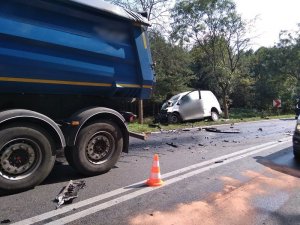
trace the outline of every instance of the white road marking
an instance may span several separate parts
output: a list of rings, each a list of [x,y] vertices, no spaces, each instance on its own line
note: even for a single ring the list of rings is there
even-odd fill
[[[275,144],[252,151],[232,158],[228,159],[222,163],[218,164],[214,164],[183,174],[165,181],[164,185],[155,188],[147,187],[128,194],[122,196],[101,204],[95,206],[59,219],[46,224],[49,225],[60,225],[69,223],[76,220],[87,216],[95,213],[102,210],[113,206],[132,199],[152,191],[165,187],[174,183],[185,179],[199,174],[209,170],[215,168],[228,164],[246,157],[277,146],[287,143],[289,141],[283,141]]]
[[[71,211],[75,208],[77,209],[97,202],[105,199],[110,198],[129,191],[136,190],[136,186],[144,185],[145,181],[141,181],[109,192],[87,199],[59,209],[50,211],[18,222],[17,222],[12,225],[28,225],[36,223]],[[243,154],[248,152],[252,153],[251,151],[258,149],[267,147],[269,148],[275,146],[279,144],[285,143],[290,140],[290,137],[281,140],[282,142],[275,141],[267,143],[252,147],[232,153],[225,155],[209,160],[179,169],[162,175],[162,178],[165,179],[169,177],[181,174],[188,171],[214,163],[213,162],[227,159],[226,162],[228,162],[228,158]],[[219,165],[225,165],[223,163]],[[149,190],[146,187],[145,190]],[[116,200],[111,200],[114,201]]]

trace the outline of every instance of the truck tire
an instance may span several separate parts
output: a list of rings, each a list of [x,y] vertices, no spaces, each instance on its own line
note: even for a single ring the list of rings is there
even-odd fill
[[[73,150],[73,160],[74,168],[78,170],[83,175],[91,176],[104,173],[110,170],[117,162],[119,158],[123,148],[123,138],[122,133],[119,127],[114,122],[110,121],[105,121],[101,120],[89,125],[85,127],[79,132],[75,147]]]
[[[17,124],[13,124],[8,127],[4,128],[0,131],[0,189],[11,191],[18,191],[32,188],[41,183],[50,173],[54,165],[56,156],[53,153],[55,149],[53,140],[45,130],[38,126],[27,123],[19,123]]]

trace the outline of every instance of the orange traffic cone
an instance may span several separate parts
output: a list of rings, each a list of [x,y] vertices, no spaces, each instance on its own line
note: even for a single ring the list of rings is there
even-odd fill
[[[146,184],[149,186],[160,186],[164,183],[163,182],[161,178],[159,163],[159,158],[157,154],[155,154],[154,157],[152,166],[151,171],[150,177],[147,181]]]

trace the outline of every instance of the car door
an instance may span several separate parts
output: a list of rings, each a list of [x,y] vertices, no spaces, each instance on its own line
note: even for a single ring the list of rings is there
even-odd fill
[[[198,91],[193,91],[183,97],[182,98],[179,102],[179,112],[183,120],[190,120],[203,118],[203,105],[202,101],[200,97],[200,92]]]
[[[211,116],[211,109],[215,102],[214,98],[212,98],[212,93],[208,91],[200,91],[202,101],[203,113],[203,117],[207,117]]]

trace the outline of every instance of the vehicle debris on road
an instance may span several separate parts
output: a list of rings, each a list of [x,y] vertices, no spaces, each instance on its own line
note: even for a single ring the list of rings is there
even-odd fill
[[[293,136],[293,133],[291,131],[287,131],[289,132],[283,133],[288,136]]]
[[[203,128],[208,132],[223,133],[241,133],[240,130],[236,129],[237,130],[231,130],[233,129],[229,130],[221,130],[213,127],[209,127],[207,128]]]
[[[263,131],[263,129],[261,128],[259,128],[258,131]]]
[[[175,148],[178,148],[178,145],[177,145],[172,142],[173,143],[165,143],[168,145]]]
[[[85,181],[75,181],[70,180],[68,184],[64,187],[62,189],[60,193],[56,196],[55,200],[57,203],[56,209],[57,209],[62,205],[66,203],[71,203],[73,200],[74,199],[78,197],[78,191],[86,186]]]
[[[183,131],[190,131],[192,130],[188,128],[184,128],[184,129],[181,130]]]

